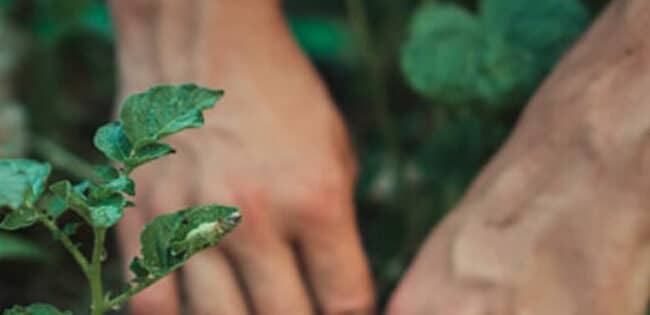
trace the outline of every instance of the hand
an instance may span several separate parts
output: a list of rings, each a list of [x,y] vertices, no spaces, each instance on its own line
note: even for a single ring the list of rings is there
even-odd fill
[[[135,172],[138,193],[137,208],[128,211],[118,233],[126,259],[139,251],[138,234],[143,224],[153,216],[195,204],[219,203],[239,206],[243,214],[243,223],[219,248],[193,258],[183,270],[183,284],[193,314],[307,314],[314,314],[317,308],[324,314],[371,314],[373,305],[372,284],[356,226],[352,194],[356,171],[355,163],[344,126],[320,80],[293,42],[275,2],[249,4],[245,1],[225,1],[211,0],[175,1],[142,0],[138,1],[113,1],[112,8],[119,34],[119,52],[122,87],[124,94],[144,90],[149,84],[190,82],[225,89],[226,95],[207,116],[205,128],[187,131],[168,140],[180,152]],[[179,278],[171,278],[142,293],[132,303],[133,314],[180,314]]]
[[[650,51],[638,42],[642,33],[627,29],[621,25],[637,26],[641,19],[628,24],[629,13],[647,15],[650,10],[647,1],[615,2],[579,45],[559,66],[530,104],[512,138],[476,181],[458,208],[431,234],[390,302],[388,315],[477,315],[488,314],[511,315],[519,314],[542,315],[643,315],[650,292],[650,203],[646,195],[650,185],[648,178],[648,159],[650,100],[647,90],[650,80],[647,58]],[[644,14],[625,6],[645,3]]]

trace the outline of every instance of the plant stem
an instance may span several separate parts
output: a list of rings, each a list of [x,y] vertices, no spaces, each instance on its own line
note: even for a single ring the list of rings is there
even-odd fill
[[[349,23],[353,28],[359,43],[359,49],[367,70],[369,94],[372,101],[377,108],[377,121],[381,128],[384,140],[390,151],[396,161],[400,161],[401,146],[398,132],[390,112],[388,91],[385,73],[384,72],[384,59],[378,52],[382,50],[376,49],[368,18],[363,0],[347,0],[346,3],[348,14]]]
[[[95,237],[92,258],[91,265],[88,274],[88,280],[90,284],[92,301],[91,308],[91,315],[101,315],[106,311],[106,307],[104,297],[102,278],[102,262],[104,258],[104,253],[105,249],[104,246],[106,233],[106,229],[98,228],[94,230]]]
[[[117,307],[121,305],[127,301],[132,297],[167,275],[166,273],[165,275],[161,275],[152,277],[137,283],[135,286],[131,287],[114,298],[106,302],[106,309]]]
[[[51,231],[62,244],[66,249],[72,256],[80,267],[85,275],[87,276],[89,271],[89,265],[88,261],[78,248],[68,236],[62,231],[58,227],[54,221],[50,220],[41,210],[33,209],[39,213],[39,221],[47,228]]]

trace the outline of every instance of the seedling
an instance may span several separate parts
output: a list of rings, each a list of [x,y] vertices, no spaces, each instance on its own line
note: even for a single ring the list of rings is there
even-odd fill
[[[45,188],[51,169],[51,165],[28,160],[0,160],[0,208],[8,209],[0,221],[0,229],[11,231],[39,224],[50,230],[54,239],[60,242],[72,256],[87,279],[91,294],[90,314],[99,315],[117,308],[141,291],[180,267],[192,256],[202,250],[215,245],[239,223],[241,217],[238,209],[217,205],[211,205],[187,208],[171,214],[159,216],[146,225],[141,234],[141,256],[133,258],[130,268],[134,275],[121,292],[114,293],[105,291],[102,279],[102,265],[105,260],[105,238],[107,231],[122,219],[124,213],[133,203],[127,199],[135,195],[135,182],[129,177],[133,170],[144,164],[173,153],[175,149],[159,140],[185,129],[201,127],[203,123],[203,111],[212,108],[223,92],[188,84],[179,86],[159,86],[127,98],[120,112],[120,121],[108,124],[98,129],[94,139],[94,145],[119,167],[104,165],[96,169],[96,178],[74,184],[67,180],[59,181],[49,186],[49,192]],[[15,306],[4,311],[3,315],[52,315],[72,313],[44,304],[34,304],[29,306]],[[94,243],[90,255],[84,254],[73,238],[78,224],[88,225],[94,233]],[[67,211],[79,220],[62,226],[59,219]]]

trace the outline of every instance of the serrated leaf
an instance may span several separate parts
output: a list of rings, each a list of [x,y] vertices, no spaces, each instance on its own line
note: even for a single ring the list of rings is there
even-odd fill
[[[235,208],[212,205],[206,206],[189,208],[175,213],[157,217],[150,223],[146,225],[141,235],[141,252],[142,256],[137,263],[137,269],[145,268],[151,274],[160,276],[167,274],[183,264],[193,255],[202,250],[216,244],[239,223],[241,217],[239,211]],[[142,269],[137,272],[143,274]]]
[[[533,54],[539,61],[540,67],[546,69],[552,66],[557,60],[585,30],[589,26],[590,15],[588,10],[580,0],[551,0],[539,1],[517,0],[482,0],[480,10],[485,26],[491,33],[500,34],[508,43],[524,49]]]
[[[112,160],[124,163],[131,155],[133,148],[131,143],[124,132],[123,124],[119,122],[111,122],[99,128],[94,137],[94,146],[98,149],[107,157]]]
[[[55,307],[50,305],[44,304],[34,304],[27,306],[15,306],[10,309],[4,310],[3,315],[72,315],[72,313],[68,311],[60,311]]]
[[[216,101],[221,98],[223,92],[199,87],[191,84],[176,86],[160,86],[154,87],[143,93],[133,95],[127,98],[121,110],[120,117],[123,123],[124,132],[136,150],[158,142],[162,138],[187,128],[195,128],[203,125],[203,118],[202,111],[213,107]]]
[[[34,161],[17,159],[19,160],[0,160],[0,207],[7,206],[13,209],[19,208],[24,204],[34,204],[40,197],[43,191],[51,170],[50,165],[36,162]]]
[[[0,260],[12,259],[25,260],[42,260],[46,257],[44,249],[29,241],[3,233],[0,233]]]

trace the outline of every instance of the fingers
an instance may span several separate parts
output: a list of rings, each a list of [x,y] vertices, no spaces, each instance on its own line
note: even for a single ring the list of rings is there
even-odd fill
[[[224,242],[222,248],[228,257],[239,277],[243,293],[247,299],[253,314],[276,315],[294,314],[309,315],[314,313],[306,288],[302,279],[297,261],[288,240],[282,237],[282,233],[273,226],[269,217],[273,212],[262,196],[253,196],[257,198],[230,202],[230,198],[212,198],[211,202],[217,201],[239,205],[243,214],[243,219],[240,225]],[[224,297],[214,296],[221,303],[230,303]],[[225,191],[217,188],[216,191]]]
[[[298,264],[289,244],[278,239],[268,241],[264,243],[260,242],[238,243],[236,239],[232,239],[232,246],[228,246],[228,252],[241,276],[244,286],[248,293],[254,314],[276,315],[291,314],[302,314],[306,315],[314,314],[307,291],[301,278]]]
[[[184,282],[190,305],[192,309],[192,314],[214,314],[245,315],[249,314],[243,292],[239,284],[234,271],[223,253],[218,250],[210,250],[197,255],[189,260],[183,269]]]
[[[309,226],[305,224],[305,229],[298,234],[298,245],[307,273],[308,281],[313,289],[321,312],[325,315],[346,314],[374,314],[374,292],[369,268],[362,247],[359,235],[352,217],[354,212],[348,204],[344,210],[329,209],[326,211],[340,211],[345,214],[341,219],[335,218],[327,219],[328,216],[318,216],[319,224]]]

